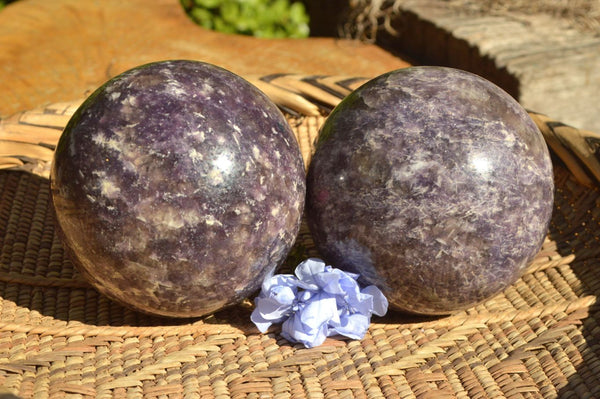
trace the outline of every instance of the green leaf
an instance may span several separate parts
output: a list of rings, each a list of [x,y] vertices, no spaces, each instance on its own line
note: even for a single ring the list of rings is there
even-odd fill
[[[309,20],[308,14],[307,14],[303,3],[299,2],[295,2],[290,6],[289,13],[289,17],[292,22],[300,25],[304,24],[304,25],[308,24]]]
[[[221,17],[223,21],[234,24],[239,20],[240,16],[240,9],[239,4],[234,1],[226,1],[221,4],[219,9]]]
[[[183,4],[188,6],[186,9],[193,20],[203,27],[227,33],[234,33],[264,37],[307,37],[309,33],[309,18],[303,3],[297,1],[281,0],[180,0]]]
[[[199,25],[205,28],[210,29],[214,28],[213,20],[214,22],[214,15],[209,11],[205,9],[201,8],[193,8],[190,13],[190,17]]]
[[[210,9],[219,7],[223,1],[224,0],[194,0],[195,3],[197,7],[205,8],[209,8]]]
[[[287,14],[287,12],[289,8],[289,4],[287,0],[274,0],[271,7],[274,15],[278,15],[280,17]]]
[[[224,33],[236,33],[235,28],[229,23],[225,21],[220,17],[215,17],[214,22],[214,29],[217,31]]]

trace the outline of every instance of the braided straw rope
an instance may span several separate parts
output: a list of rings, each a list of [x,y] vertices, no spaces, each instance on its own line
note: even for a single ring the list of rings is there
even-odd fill
[[[182,320],[163,319],[130,311],[106,299],[89,286],[66,259],[55,231],[47,175],[54,145],[78,102],[52,104],[39,110],[26,111],[0,122],[0,158],[8,170],[0,172],[0,391],[24,397],[273,398],[507,398],[600,397],[600,358],[597,297],[600,292],[600,215],[594,134],[565,126],[544,116],[531,113],[555,155],[556,198],[551,227],[542,249],[523,277],[499,295],[475,307],[447,317],[421,318],[394,313],[375,319],[363,341],[328,338],[322,346],[309,350],[281,339],[277,329],[261,335],[249,321],[251,304],[245,303],[202,319]],[[280,75],[251,79],[285,110],[308,165],[319,127],[332,106],[366,79]],[[307,256],[318,256],[305,224],[289,257],[282,267],[285,271]]]

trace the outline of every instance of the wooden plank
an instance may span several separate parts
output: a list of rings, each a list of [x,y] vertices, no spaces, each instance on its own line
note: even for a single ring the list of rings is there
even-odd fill
[[[144,0],[105,0],[100,2],[73,0],[31,0],[15,2],[1,11],[0,16],[0,119],[21,111],[40,107],[45,104],[79,98],[89,94],[109,78],[125,70],[147,62],[182,58],[199,60],[215,64],[243,76],[283,73],[372,76],[410,64],[375,45],[331,38],[281,39],[262,39],[246,36],[225,34],[204,29],[194,24],[185,13],[179,0],[148,1]]]

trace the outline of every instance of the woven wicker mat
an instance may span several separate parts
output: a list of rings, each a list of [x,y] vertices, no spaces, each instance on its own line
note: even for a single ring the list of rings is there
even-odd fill
[[[600,398],[600,329],[597,323],[600,314],[595,300],[600,293],[599,190],[586,185],[594,177],[580,163],[576,149],[563,147],[563,158],[555,157],[556,199],[548,240],[526,274],[503,293],[482,304],[449,317],[417,318],[395,313],[375,319],[363,341],[330,338],[321,346],[309,350],[281,339],[277,329],[261,335],[249,321],[251,305],[243,304],[197,320],[172,320],[151,317],[125,309],[97,293],[80,276],[65,257],[56,234],[48,184],[42,164],[29,168],[37,172],[0,170],[0,386],[0,390],[24,397],[142,397],[229,398],[485,398],[489,397],[528,398]],[[0,129],[5,138],[46,136],[48,143],[38,137],[30,140],[48,149],[74,107],[63,104],[24,114],[3,122]],[[281,101],[306,159],[308,163],[317,131],[325,117],[314,110],[328,111],[328,101],[305,93],[295,83],[293,91],[307,101],[297,107]],[[532,114],[542,130],[564,144],[564,137],[579,137],[581,132],[552,121],[540,115]],[[307,256],[318,256],[305,226],[284,268],[289,268]],[[34,158],[31,154],[11,158],[26,166]],[[323,86],[304,78],[314,88]],[[344,93],[337,88],[337,100]]]

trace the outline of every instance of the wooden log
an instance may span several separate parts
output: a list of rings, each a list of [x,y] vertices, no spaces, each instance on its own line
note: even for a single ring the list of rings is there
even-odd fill
[[[444,0],[405,0],[395,2],[399,5],[390,17],[390,24],[399,34],[380,31],[377,37],[378,43],[389,50],[400,50],[423,63],[456,67],[477,73],[497,83],[515,97],[527,108],[548,114],[568,124],[591,131],[600,131],[600,37],[574,29],[567,21],[540,14],[506,13],[495,15],[470,15],[448,5]]]

